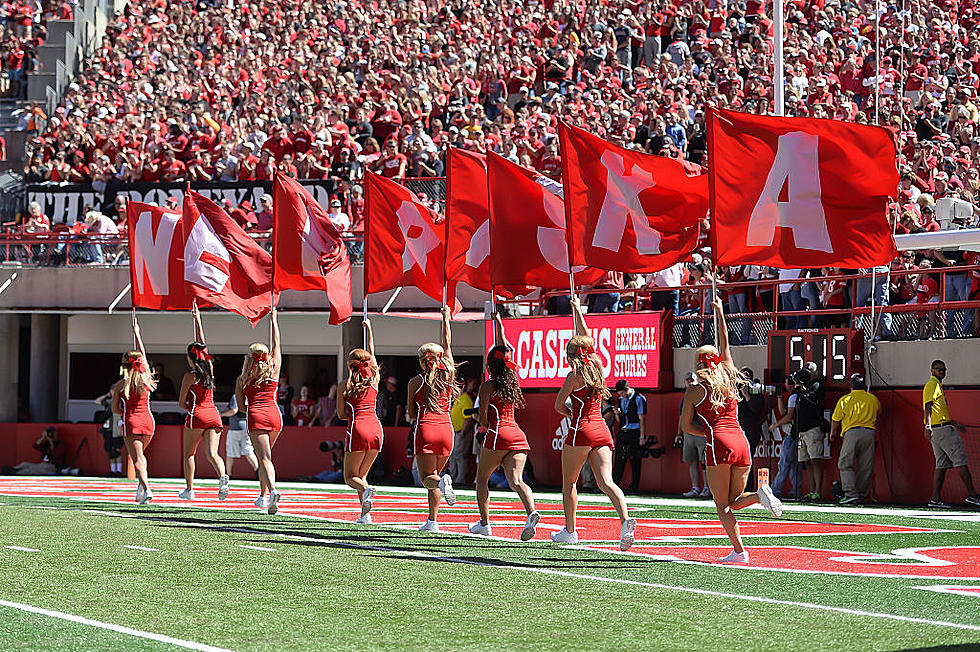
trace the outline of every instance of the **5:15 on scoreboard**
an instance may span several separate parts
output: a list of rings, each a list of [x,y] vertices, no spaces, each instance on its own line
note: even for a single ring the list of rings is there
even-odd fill
[[[838,386],[844,388],[848,387],[849,377],[854,373],[864,373],[864,358],[863,331],[846,328],[827,328],[820,329],[778,330],[770,331],[768,339],[768,362],[769,382],[779,386],[786,375],[801,369],[806,362],[814,362],[828,387]]]

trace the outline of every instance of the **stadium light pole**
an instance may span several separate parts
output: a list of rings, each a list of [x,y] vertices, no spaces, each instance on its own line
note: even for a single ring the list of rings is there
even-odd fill
[[[775,116],[785,116],[784,91],[784,65],[783,52],[784,40],[783,36],[784,24],[784,5],[783,0],[774,0],[774,70],[773,74],[774,94]]]

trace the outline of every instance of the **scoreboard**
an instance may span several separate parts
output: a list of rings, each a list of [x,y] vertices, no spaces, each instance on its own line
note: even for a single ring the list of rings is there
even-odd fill
[[[862,331],[848,328],[828,328],[822,329],[772,330],[768,335],[768,366],[770,383],[779,386],[786,375],[801,369],[806,362],[814,362],[819,372],[825,379],[825,386],[848,388],[850,374],[864,372],[864,343]]]

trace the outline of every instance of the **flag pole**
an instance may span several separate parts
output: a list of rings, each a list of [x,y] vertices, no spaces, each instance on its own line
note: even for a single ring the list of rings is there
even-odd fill
[[[134,350],[137,346],[137,343],[135,331],[135,328],[138,324],[135,306],[131,306],[131,311],[133,331],[133,346]]]
[[[711,302],[713,303],[717,295],[717,267],[712,260],[711,287]],[[715,344],[717,348],[719,341],[719,316],[716,311],[712,308],[714,335]]]
[[[881,60],[880,44],[881,28],[880,20],[882,15],[880,0],[875,0],[875,11],[876,15],[875,22],[876,33],[875,46],[875,65],[876,67],[874,81],[875,86],[874,91],[875,103],[874,124],[879,126],[879,118],[881,110],[880,103],[880,96]],[[902,45],[904,46],[904,36]]]
[[[368,307],[367,294],[363,292],[362,299],[362,323],[368,319]],[[363,336],[363,347],[367,347],[367,331],[362,326]]]
[[[774,72],[773,76],[775,113],[776,116],[785,116],[784,92],[784,45],[783,40],[784,18],[784,5],[783,0],[774,0]]]

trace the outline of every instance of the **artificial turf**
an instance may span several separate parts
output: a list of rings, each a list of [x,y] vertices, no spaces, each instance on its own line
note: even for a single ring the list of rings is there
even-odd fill
[[[957,583],[980,586],[980,582],[770,572],[676,563],[645,556],[442,534],[424,535],[406,530],[264,514],[256,511],[82,502],[63,498],[2,496],[0,510],[0,598],[233,650],[395,650],[433,648],[460,650],[718,650],[892,650],[936,646],[980,646],[980,631],[685,592],[667,586],[809,603],[980,626],[980,598],[919,591],[916,586]],[[884,553],[899,548],[942,545],[978,545],[980,526],[976,521],[909,520],[884,510],[877,514],[787,512],[795,520],[899,523],[956,530],[942,533],[755,539],[747,545],[778,544]],[[164,649],[160,643],[0,607],[0,649]],[[681,518],[712,516],[707,506],[679,503],[636,515]],[[8,549],[9,544],[39,549],[34,553]],[[611,583],[601,577],[655,585]],[[128,549],[125,544],[158,549],[150,551]]]

